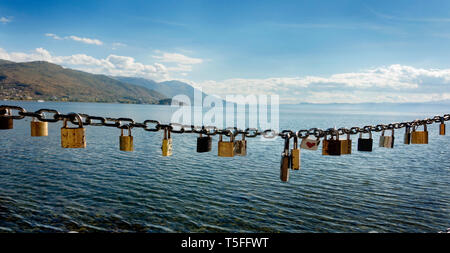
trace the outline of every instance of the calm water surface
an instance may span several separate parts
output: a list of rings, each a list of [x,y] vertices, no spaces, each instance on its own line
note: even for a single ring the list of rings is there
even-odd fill
[[[357,137],[353,135],[353,155],[337,157],[322,156],[320,151],[301,151],[301,170],[292,172],[288,184],[279,181],[279,161],[283,143],[281,139],[272,140],[248,139],[248,155],[244,157],[224,158],[217,157],[217,135],[211,153],[195,153],[197,136],[193,134],[173,135],[173,157],[162,157],[160,149],[162,133],[147,132],[140,129],[134,130],[135,152],[120,152],[118,146],[120,130],[113,128],[87,126],[87,149],[61,149],[60,144],[60,123],[49,123],[49,137],[31,138],[28,118],[14,122],[14,131],[0,131],[0,232],[136,231],[141,232],[400,232],[436,232],[450,227],[450,136],[438,136],[438,125],[429,126],[429,145],[402,145],[403,130],[396,132],[395,149],[375,148],[373,153],[356,152]],[[428,117],[449,112],[448,106],[435,105],[393,108],[389,106],[329,106],[293,105],[280,107],[280,129],[292,129],[364,126],[370,124],[389,123]],[[31,111],[43,108],[54,108],[62,113],[77,112],[98,116],[130,117],[140,122],[146,119],[156,119],[167,123],[173,110],[170,106],[75,103],[45,103],[2,101],[2,104],[20,105]],[[374,135],[374,145],[378,142],[379,133]]]

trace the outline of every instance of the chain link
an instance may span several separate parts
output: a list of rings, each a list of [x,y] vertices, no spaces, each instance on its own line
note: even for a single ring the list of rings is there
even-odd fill
[[[87,114],[78,114],[82,120],[82,125],[115,127],[121,129],[141,128],[146,131],[155,132],[162,130],[167,129],[171,132],[180,134],[185,133],[206,134],[204,135],[213,136],[219,134],[229,136],[236,136],[241,134],[248,138],[253,138],[261,135],[265,138],[274,138],[278,136],[284,139],[293,137],[304,138],[311,136],[318,138],[322,138],[326,136],[347,135],[355,135],[360,133],[379,132],[387,130],[399,129],[407,127],[409,128],[436,123],[443,123],[450,120],[450,114],[439,115],[421,120],[417,119],[409,122],[399,122],[387,124],[370,125],[362,127],[340,128],[329,128],[325,130],[319,128],[301,129],[297,131],[289,130],[283,130],[279,133],[272,129],[260,130],[256,128],[248,128],[244,130],[233,127],[228,127],[224,129],[219,129],[215,126],[206,126],[184,125],[178,123],[162,124],[156,120],[146,120],[142,123],[136,122],[130,118],[115,118],[95,116],[91,116]],[[79,123],[75,113],[61,114],[56,110],[52,109],[41,109],[35,112],[28,112],[23,108],[18,106],[0,105],[0,116],[5,118],[20,119],[27,117],[35,118],[40,121],[53,123],[67,119],[72,123],[78,125]],[[16,115],[11,111],[18,111]]]

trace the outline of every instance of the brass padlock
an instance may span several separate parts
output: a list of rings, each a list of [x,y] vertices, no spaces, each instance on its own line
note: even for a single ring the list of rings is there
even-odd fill
[[[34,137],[48,136],[48,122],[37,121],[36,118],[33,117],[32,121],[30,122],[31,136]]]
[[[222,134],[219,135],[218,150],[218,156],[223,157],[234,157],[235,153],[235,148],[234,135],[231,131],[230,134],[230,141],[227,142],[223,141],[222,136]]]
[[[120,149],[122,151],[126,151],[130,152],[134,150],[133,141],[133,137],[131,134],[131,128],[132,127],[128,126],[128,136],[124,136],[123,131],[125,129],[121,128],[121,136],[119,137]]]
[[[404,144],[408,145],[411,144],[411,137],[410,126],[406,126],[405,128],[404,143]]]
[[[245,139],[245,133],[242,134],[242,139],[240,140],[235,140],[235,154],[239,156],[246,156],[247,152],[246,151],[247,145],[247,141]]]
[[[294,136],[294,141],[293,148],[291,151],[291,169],[294,170],[299,170],[300,168],[300,150],[298,147],[298,140],[297,136]]]
[[[170,133],[170,129],[166,128],[164,128],[164,133],[162,145],[161,150],[162,148],[162,156],[171,156],[172,154],[172,139]]]
[[[285,137],[282,137],[285,139],[284,150],[282,154],[281,153],[280,168],[280,180],[284,182],[287,182],[289,179],[289,169],[291,166],[291,157],[289,153],[289,139],[290,139],[289,135]]]
[[[5,108],[6,113],[2,115],[0,115],[0,130],[4,130],[13,129],[13,118],[10,116],[12,116],[11,111],[10,109]]]
[[[425,122],[424,127],[424,131],[416,131],[416,126],[413,127],[413,130],[411,134],[411,143],[414,144],[428,144],[428,138],[427,125]]]
[[[86,148],[85,128],[83,128],[83,123],[81,117],[77,114],[70,114],[73,116],[77,118],[79,126],[78,128],[68,128],[67,125],[67,118],[64,119],[63,127],[61,129],[61,144],[62,148]]]
[[[351,154],[352,146],[352,141],[350,137],[350,133],[347,133],[347,139],[341,141],[341,154],[343,155],[347,154]]]
[[[335,139],[333,139],[333,134],[330,134],[330,139],[327,140],[325,135],[323,142],[322,147],[322,155],[341,155],[341,142],[339,139],[339,134],[337,130],[335,130]]]
[[[444,123],[444,119],[445,118],[441,117],[440,129],[439,134],[441,135],[445,135],[446,129],[446,127]]]

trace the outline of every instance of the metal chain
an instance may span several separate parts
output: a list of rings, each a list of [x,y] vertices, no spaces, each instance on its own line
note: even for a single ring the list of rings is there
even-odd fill
[[[178,123],[162,124],[156,120],[146,120],[142,123],[136,122],[130,118],[115,118],[96,116],[80,113],[60,114],[57,110],[51,109],[41,109],[35,112],[28,112],[23,108],[18,106],[0,105],[0,117],[19,120],[28,117],[36,118],[40,121],[53,123],[67,119],[72,123],[78,125],[79,123],[77,119],[74,115],[79,115],[82,120],[82,125],[114,127],[120,129],[143,128],[145,131],[156,132],[167,129],[173,133],[189,133],[204,134],[210,136],[217,135],[236,136],[242,133],[247,138],[253,138],[259,136],[266,138],[274,138],[278,136],[284,139],[293,137],[304,138],[311,136],[318,138],[322,138],[329,135],[333,136],[340,135],[353,135],[361,133],[378,132],[403,128],[408,127],[408,128],[435,123],[443,123],[450,120],[450,114],[439,115],[421,120],[418,119],[408,122],[372,125],[362,127],[340,128],[339,129],[331,128],[324,130],[319,128],[303,129],[297,131],[287,130],[283,130],[279,133],[272,129],[260,130],[256,128],[248,128],[244,130],[233,127],[228,127],[224,129],[219,129],[215,126],[205,126],[183,125]],[[17,114],[11,113],[18,110]]]

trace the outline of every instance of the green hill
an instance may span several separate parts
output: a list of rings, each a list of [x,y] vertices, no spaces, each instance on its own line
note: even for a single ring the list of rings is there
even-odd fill
[[[154,104],[158,104],[160,100],[166,100],[166,96],[156,91],[148,89],[144,87],[127,83],[102,75],[97,75],[75,70],[64,68],[58,65],[41,61],[36,62],[16,63],[4,60],[0,60],[0,99],[18,99],[22,100],[26,99],[39,100],[62,101],[95,102],[143,103]]]

